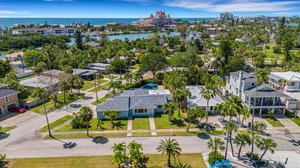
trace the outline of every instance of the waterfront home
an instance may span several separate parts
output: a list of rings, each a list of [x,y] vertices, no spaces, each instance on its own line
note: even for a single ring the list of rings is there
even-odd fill
[[[0,85],[0,115],[1,115],[10,111],[11,108],[18,107],[18,98],[17,93],[18,95],[19,91],[9,89],[8,87],[4,85]]]
[[[286,72],[271,72],[269,76],[269,83],[275,88],[279,90],[285,91],[288,92],[300,92],[300,73],[298,72],[293,72],[290,71]]]
[[[255,76],[243,71],[239,71],[230,73],[230,78],[226,82],[226,91],[227,95],[232,96],[232,95],[237,96],[242,100],[244,106],[251,111],[259,112],[260,116],[264,112],[266,112],[272,109],[279,110],[283,111],[284,114],[287,107],[290,110],[297,110],[297,101],[285,94],[276,90],[269,86],[265,84],[259,85]]]
[[[105,118],[104,112],[108,110],[116,110],[120,112],[119,119],[126,119],[129,117],[142,117],[153,116],[156,114],[160,114],[164,112],[163,105],[164,105],[172,100],[172,96],[169,90],[154,90],[138,89],[133,90],[125,90],[120,93],[112,98],[107,99],[106,101],[101,104],[98,104],[96,108],[97,117],[103,119]]]
[[[205,86],[187,86],[186,88],[190,91],[191,95],[188,99],[187,102],[187,106],[188,108],[199,107],[211,113],[214,113],[215,111],[215,106],[224,102],[220,96],[216,95],[212,98],[209,101],[209,105],[207,110],[207,101],[200,93],[203,88],[205,88]]]
[[[15,29],[12,30],[12,34],[15,35],[26,33],[39,33],[45,35],[64,35],[73,36],[75,33],[76,29],[72,27],[54,27],[50,28],[31,28]]]

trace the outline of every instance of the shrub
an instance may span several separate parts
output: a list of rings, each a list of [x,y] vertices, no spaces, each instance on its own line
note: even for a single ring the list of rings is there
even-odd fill
[[[258,154],[249,152],[248,153],[247,151],[246,156],[252,160],[256,160],[254,161],[259,160],[259,158]]]
[[[208,161],[209,163],[213,163],[214,161],[214,152],[211,152],[207,155],[209,156]],[[224,159],[224,156],[218,152],[217,151],[216,160],[220,161]]]
[[[273,53],[277,54],[281,54],[282,50],[281,52],[281,46],[277,45],[278,46],[273,47]]]
[[[4,154],[0,154],[0,166],[1,168],[5,168],[7,164],[7,161],[4,159],[6,159],[6,155]]]
[[[271,49],[269,48],[271,47],[267,45],[265,48],[267,50]]]
[[[74,112],[73,117],[71,121],[71,125],[73,129],[86,128],[86,122],[83,121],[85,121],[80,113],[79,111],[79,113],[75,113]]]

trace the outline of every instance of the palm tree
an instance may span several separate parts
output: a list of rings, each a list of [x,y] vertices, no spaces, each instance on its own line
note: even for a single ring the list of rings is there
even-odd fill
[[[110,82],[109,88],[110,88],[114,89],[112,91],[114,95],[116,89],[118,89],[122,88],[122,82],[120,81],[113,81],[115,82]]]
[[[144,154],[142,152],[143,149],[141,144],[140,144],[133,140],[133,141],[129,143],[127,147],[129,151],[129,159],[133,168],[138,167],[142,167],[142,164],[143,166],[145,160],[144,159]]]
[[[83,118],[82,118],[85,123],[86,121],[87,136],[89,136],[89,123],[93,117],[93,111],[90,107],[86,106],[82,106],[84,107],[81,107],[80,112],[81,113]]]
[[[234,141],[234,142],[237,146],[239,145],[238,157],[240,160],[240,155],[242,147],[245,147],[245,145],[249,145],[251,144],[251,140],[249,134],[243,133],[238,133],[235,138]]]
[[[208,87],[202,88],[200,93],[202,96],[203,97],[207,100],[207,105],[206,110],[208,113],[209,109],[209,103],[210,99],[214,98],[216,94],[215,92],[211,87],[207,86]],[[206,131],[208,127],[207,128],[208,118],[208,114],[206,117]]]
[[[200,115],[201,111],[202,110],[198,110],[202,108],[200,108],[190,108],[189,110],[188,108],[187,119],[189,123],[187,127],[187,133],[189,130],[190,126],[192,123],[195,124]]]
[[[250,111],[248,109],[244,108],[239,112],[242,114],[242,120],[241,124],[243,127],[244,124],[243,123],[245,122],[243,121],[250,117]]]
[[[121,168],[121,165],[125,163],[126,161],[126,146],[125,142],[121,143],[115,144],[114,145],[112,148],[114,154],[113,157],[113,162],[118,164],[118,167]]]
[[[168,114],[168,118],[170,122],[171,120],[173,115],[175,110],[176,110],[176,109],[175,105],[171,102],[168,103],[163,106],[164,110],[164,112]]]
[[[234,154],[232,142],[232,133],[235,132],[235,134],[238,130],[238,125],[235,123],[237,122],[231,121],[229,123],[224,126],[225,133],[226,131],[229,135],[229,139],[227,139],[227,141],[229,140],[231,147],[233,157],[234,155]]]
[[[168,159],[167,164],[169,168],[172,167],[171,162],[171,155],[176,161],[176,159],[181,153],[181,149],[178,142],[177,143],[175,139],[168,138],[170,139],[161,140],[159,144],[159,145],[156,150],[158,151],[156,152],[161,152],[163,156],[164,155],[167,155]]]
[[[186,101],[188,97],[192,96],[191,95],[190,91],[184,87],[179,87],[181,88],[176,89],[173,96],[174,96],[174,100],[178,103],[179,107],[179,110],[178,117],[180,117],[181,109],[182,109],[182,105],[183,101]]]
[[[208,148],[212,149],[212,152],[214,152],[214,162],[215,162],[218,151],[218,149],[223,150],[224,150],[225,146],[224,148],[224,141],[219,138],[215,137],[216,138],[211,138],[208,143],[207,146],[208,144]]]
[[[284,90],[284,88],[287,83],[287,81],[285,80],[280,80],[280,86],[282,93]]]
[[[272,153],[276,152],[275,151],[276,146],[277,148],[277,143],[275,142],[274,141],[272,138],[263,138],[259,140],[257,145],[261,150],[265,150],[264,151],[261,156],[260,159],[260,161],[268,150]]]
[[[120,113],[118,110],[105,110],[107,111],[103,111],[105,112],[103,113],[105,117],[109,119],[112,125],[113,123],[114,125],[113,121],[117,119],[119,117]]]
[[[201,108],[198,108],[199,112],[199,116],[200,122],[201,124],[202,119],[206,118],[208,114],[206,111]]]
[[[33,93],[33,97],[38,98],[40,101],[41,99],[43,103],[44,113],[46,117],[47,125],[48,129],[49,137],[53,137],[51,133],[50,124],[49,126],[49,121],[46,108],[44,101],[44,99],[48,97],[49,96],[49,92],[44,89],[40,87],[38,87],[34,89]]]

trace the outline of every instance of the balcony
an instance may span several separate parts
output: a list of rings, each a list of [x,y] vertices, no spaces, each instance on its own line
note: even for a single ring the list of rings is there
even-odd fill
[[[263,103],[257,101],[255,104],[255,105],[254,104],[254,102],[251,103],[251,106],[256,106],[258,107],[261,106],[273,106],[273,101],[263,101]],[[286,105],[281,102],[280,101],[276,101],[274,104],[274,106],[284,106]]]

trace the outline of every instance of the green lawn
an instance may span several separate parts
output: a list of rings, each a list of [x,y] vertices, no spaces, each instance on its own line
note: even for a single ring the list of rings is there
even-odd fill
[[[187,114],[181,113],[181,117],[178,117],[178,112],[176,111],[173,116],[171,122],[169,121],[168,116],[169,115],[165,114],[155,116],[154,121],[155,119],[155,124],[157,129],[171,129],[182,128],[186,128],[188,124],[185,120],[185,115]],[[195,125],[192,124],[190,127],[191,128],[195,128]]]
[[[111,124],[111,122],[107,120],[103,120],[103,123],[102,130],[126,130],[127,128],[127,120],[118,120],[114,121],[114,124]],[[86,131],[86,128],[74,129],[72,128],[70,123],[62,127],[55,131],[60,132],[67,132],[82,131]],[[93,118],[90,123],[90,131],[98,131],[101,129],[97,128],[97,126],[98,120],[95,118]]]
[[[134,119],[133,117],[133,130],[146,130],[150,129],[149,119],[148,117],[146,118],[139,118],[135,117]]]
[[[300,118],[290,118],[291,122],[292,121],[299,126],[300,126]]]
[[[171,136],[169,135],[174,136],[193,136],[198,135],[196,136],[205,135],[224,135],[224,131],[222,130],[214,130],[210,131],[188,131],[190,132],[175,131],[169,132],[171,131],[165,132],[157,132],[157,135],[162,136]]]
[[[66,115],[68,116],[65,116],[51,123],[50,124],[50,129],[52,129],[70,120],[72,117],[71,115]],[[43,132],[47,132],[48,130],[48,129],[47,125],[43,127],[38,131]]]
[[[95,89],[97,89],[97,91],[99,91],[109,87],[110,83],[106,83],[106,84],[99,86]],[[95,92],[96,90],[94,89],[90,90],[87,92]]]
[[[15,126],[9,126],[7,127],[1,127],[0,132],[0,134],[3,133],[7,132],[17,127]]]
[[[284,125],[278,120],[274,117],[273,116],[271,117],[267,116],[269,117],[264,117],[264,119],[268,122],[274,127],[283,127]]]
[[[84,81],[84,84],[82,90],[87,90],[93,87],[94,87],[94,82],[90,81]]]
[[[75,133],[71,133],[73,134],[57,134],[55,135],[54,133],[54,137],[60,139],[79,139],[83,138],[100,137],[126,137],[127,133],[101,133],[93,134],[89,134],[90,137],[87,136],[86,133],[79,133],[81,134]],[[47,135],[43,138],[46,139],[53,139],[51,138]]]
[[[9,164],[8,167],[11,168],[21,168],[19,167],[28,168],[84,168],[113,168],[118,166],[112,162],[112,156],[77,156],[75,157],[66,157],[32,158],[12,159],[8,159]],[[183,154],[184,153],[179,157],[179,161],[189,164],[192,168],[206,168],[205,162],[204,162],[202,154],[198,153]],[[167,161],[166,157],[159,154],[149,154],[145,155],[150,158],[147,163],[147,168],[166,168]]]
[[[151,132],[132,132],[132,136],[142,137],[143,136],[151,136]]]
[[[8,54],[8,51],[0,51],[0,56],[4,56]]]
[[[54,101],[51,99],[47,102],[45,104],[47,111],[52,111],[59,108],[63,107],[65,105],[64,102],[64,98],[63,93],[62,93],[58,95],[58,100],[57,107],[54,106]],[[42,114],[44,114],[44,111],[42,103],[41,105],[35,107],[31,109],[30,110],[37,113]],[[67,104],[69,104],[77,100],[75,96],[67,96],[67,101],[66,99]],[[80,99],[84,97],[84,95],[80,95],[79,98]]]

